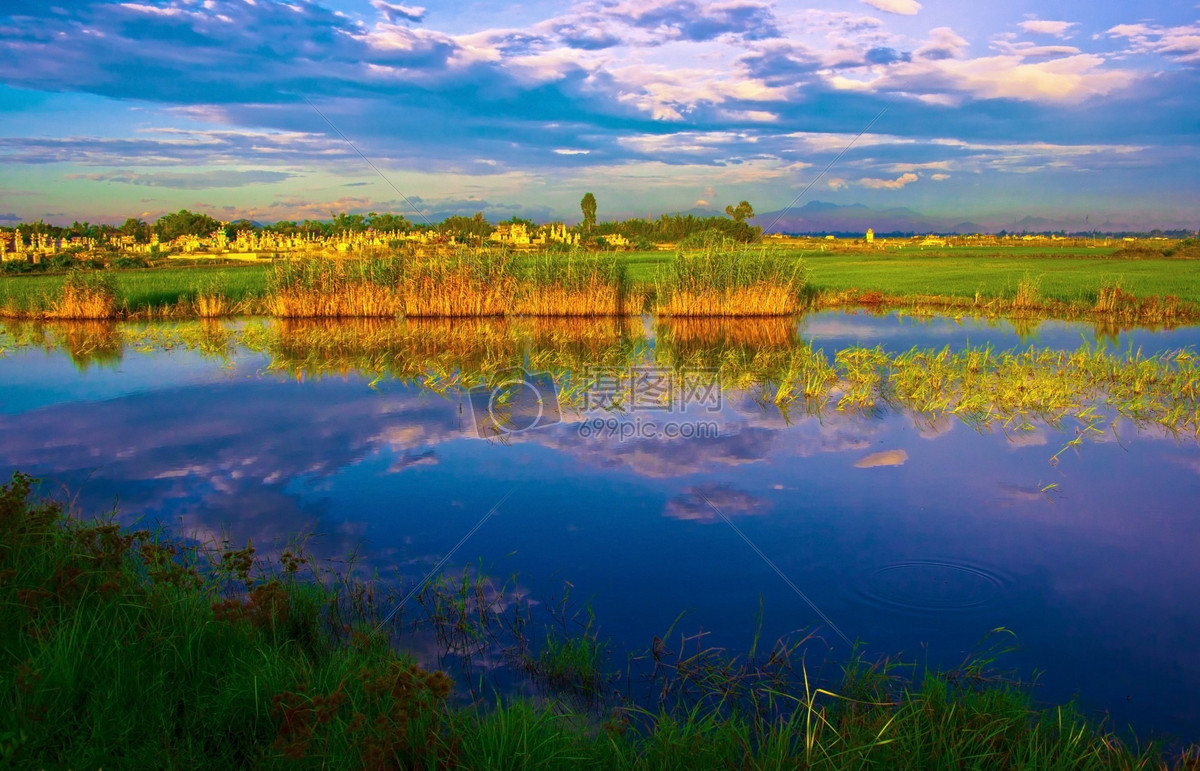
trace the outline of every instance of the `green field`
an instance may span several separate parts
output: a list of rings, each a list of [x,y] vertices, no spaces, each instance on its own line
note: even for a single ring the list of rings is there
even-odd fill
[[[266,294],[269,266],[245,266],[208,266],[156,268],[112,271],[120,299],[131,313],[174,306],[182,300],[188,301],[201,291],[218,291],[234,304]],[[0,310],[27,312],[48,309],[62,291],[65,274],[45,275],[32,274],[0,278]]]
[[[1100,286],[1117,284],[1125,291],[1141,297],[1173,297],[1200,303],[1200,261],[1164,258],[1152,259],[1131,259],[1112,256],[1113,248],[1067,248],[1048,253],[1045,247],[972,247],[948,249],[908,247],[879,253],[857,252],[848,253],[809,251],[797,252],[806,260],[810,273],[810,285],[816,292],[849,290],[878,291],[890,296],[942,296],[963,298],[1012,296],[1020,281],[1033,281],[1043,296],[1056,300],[1093,302]],[[652,283],[657,269],[673,261],[673,254],[666,252],[634,252],[623,256],[633,281]]]
[[[831,295],[850,290],[881,293],[888,298],[1012,299],[1020,283],[1032,284],[1043,299],[1091,307],[1101,286],[1118,286],[1125,292],[1140,298],[1174,297],[1185,302],[1200,303],[1200,260],[1154,257],[1136,259],[1114,255],[1114,248],[981,247],[925,248],[911,247],[870,252],[835,246],[824,252],[811,250],[794,252],[805,259],[809,270],[809,286],[813,293]],[[233,306],[245,309],[268,292],[269,265],[224,265],[113,271],[120,301],[130,313],[144,313],[179,307],[204,291],[221,293]],[[8,315],[46,310],[62,290],[63,275],[0,276],[0,311]],[[652,290],[657,272],[669,266],[675,257],[671,252],[629,252],[618,255],[633,282]]]

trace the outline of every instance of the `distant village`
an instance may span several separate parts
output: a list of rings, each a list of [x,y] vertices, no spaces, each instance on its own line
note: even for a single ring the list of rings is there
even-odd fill
[[[26,234],[18,227],[0,233],[0,259],[35,262],[62,253],[114,252],[129,255],[173,257],[243,259],[299,254],[335,253],[348,254],[381,247],[394,247],[406,244],[423,245],[460,245],[459,237],[432,230],[344,232],[329,236],[313,233],[287,235],[268,230],[238,230],[232,239],[223,226],[205,236],[185,234],[164,242],[152,231],[146,241],[135,236],[114,234],[84,237],[78,236],[56,237],[40,232]],[[533,249],[554,244],[575,247],[580,246],[580,233],[562,224],[531,228],[523,223],[501,223],[483,240],[489,243]],[[618,234],[604,236],[607,247],[621,249],[629,246],[628,240]]]
[[[544,225],[513,221],[493,226],[479,219],[490,232],[467,235],[436,229],[378,230],[370,228],[326,234],[318,231],[282,232],[269,228],[249,228],[234,230],[231,238],[229,223],[213,222],[218,226],[206,235],[186,234],[162,241],[156,229],[141,222],[146,231],[140,236],[111,232],[88,236],[70,235],[55,236],[43,231],[44,225],[34,230],[20,227],[0,229],[0,260],[37,263],[60,254],[114,254],[161,258],[215,258],[231,260],[254,260],[279,256],[358,254],[383,248],[497,245],[523,250],[538,250],[552,247],[619,250],[638,249],[674,250],[677,242],[648,241],[644,238],[632,239],[612,229],[617,223],[601,223],[599,231],[559,223]],[[880,238],[870,229],[860,236],[766,234],[760,238],[766,243],[840,246],[950,248],[957,246],[1072,245],[1108,245],[1113,242],[1166,241],[1166,236],[1145,237],[1071,236],[1052,234],[1022,234],[926,235]]]

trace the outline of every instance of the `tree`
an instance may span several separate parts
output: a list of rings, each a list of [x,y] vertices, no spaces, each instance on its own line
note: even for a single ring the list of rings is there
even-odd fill
[[[751,204],[743,200],[735,207],[731,205],[726,205],[725,212],[737,223],[742,223],[747,219],[751,219],[755,217]]]
[[[200,213],[194,213],[182,208],[179,212],[164,215],[157,220],[154,226],[154,230],[162,241],[170,241],[183,235],[206,236],[220,228],[220,223],[210,216]]]
[[[332,231],[339,234],[349,232],[364,232],[367,228],[367,219],[364,215],[358,214],[353,214],[341,213],[332,216]]]
[[[369,225],[372,230],[383,232],[390,232],[394,231],[404,233],[412,229],[412,223],[403,216],[390,213],[378,214],[372,212],[369,216]]]
[[[459,215],[449,216],[438,226],[438,230],[443,234],[455,236],[461,241],[484,238],[491,234],[495,228],[486,220],[481,212],[477,212],[470,218]]]
[[[150,226],[144,221],[138,218],[130,217],[120,227],[118,231],[120,235],[133,237],[137,243],[148,243],[150,236]]]
[[[595,197],[591,192],[587,192],[583,197],[580,204],[583,216],[583,223],[588,230],[592,229],[596,222],[597,203]]]
[[[236,239],[238,233],[242,231],[249,231],[254,232],[262,228],[258,224],[246,218],[244,218],[228,223],[224,228],[227,237],[230,241]]]

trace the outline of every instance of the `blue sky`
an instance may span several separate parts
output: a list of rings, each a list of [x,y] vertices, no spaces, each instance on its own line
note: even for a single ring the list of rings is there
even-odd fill
[[[714,207],[747,199],[761,212],[787,207],[863,130],[870,127],[801,200],[915,209],[929,215],[996,223],[1031,216],[1200,227],[1200,6],[1187,2],[967,3],[936,0],[832,0],[818,4],[755,0],[586,0],[574,3],[445,2],[425,7],[388,0],[5,0],[0,28],[0,225],[20,219],[115,221],[188,207],[225,219],[323,218],[336,211],[399,211],[418,221],[457,212],[576,221],[583,192],[595,192],[601,219]],[[388,179],[383,181],[330,124],[350,139]]]

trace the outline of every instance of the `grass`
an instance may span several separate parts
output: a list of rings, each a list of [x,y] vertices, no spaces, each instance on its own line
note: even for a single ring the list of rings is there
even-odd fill
[[[494,697],[467,703],[447,674],[419,664],[396,648],[406,642],[403,622],[389,622],[382,612],[399,594],[317,566],[297,544],[268,550],[177,543],[151,531],[122,529],[109,518],[86,520],[68,515],[60,504],[35,497],[31,478],[18,474],[0,492],[0,760],[6,767],[333,768],[819,768],[1083,768],[1110,769],[1196,768],[1197,749],[1167,759],[1155,744],[1134,750],[1072,707],[1038,707],[1018,683],[996,671],[997,648],[984,648],[955,669],[907,680],[895,663],[851,657],[837,678],[818,678],[796,642],[738,658],[700,647],[699,638],[667,633],[630,662],[642,662],[648,699],[616,694],[588,709],[565,695],[533,700]],[[538,649],[520,631],[531,606],[512,612],[484,579],[458,580],[440,578],[419,592],[442,646],[477,652],[492,649],[498,624],[520,639],[508,666],[543,672],[557,693],[603,675],[604,649],[590,629],[549,633]]]
[[[611,255],[578,253],[519,256],[499,249],[480,249],[433,255],[401,253],[389,257],[366,259],[312,259],[276,262],[267,304],[271,314],[289,318],[360,317],[449,318],[516,316],[611,316],[640,311],[641,303],[629,304],[627,283],[622,265]]]
[[[574,315],[594,316],[633,313],[648,309],[665,314],[794,312],[804,306],[910,306],[918,308],[969,308],[976,312],[1024,316],[1109,319],[1130,323],[1179,324],[1200,318],[1200,260],[1162,255],[1162,250],[1116,251],[1112,248],[986,247],[864,249],[838,245],[825,250],[712,245],[685,253],[681,261],[669,252],[548,255],[513,255],[497,249],[468,250],[420,259],[404,252],[367,259],[335,258],[271,265],[174,267],[112,271],[121,318],[173,318],[268,313],[289,317],[355,316]],[[62,298],[64,275],[16,275],[0,277],[0,316],[45,318]],[[793,265],[802,257],[807,270],[794,311],[790,290],[775,293],[769,283],[790,287],[791,272],[776,269]],[[768,275],[769,284],[755,288],[752,275]],[[344,290],[359,296],[323,297]],[[268,305],[270,285],[280,294]],[[1036,287],[1036,295],[1023,291],[1022,286]],[[355,267],[366,262],[385,269]]]
[[[111,275],[95,272],[71,271],[64,279],[60,298],[47,313],[48,317],[57,319],[82,320],[113,319],[117,313],[117,291]]]
[[[654,312],[660,316],[683,317],[785,316],[797,314],[802,306],[801,297],[806,281],[806,271],[802,260],[767,247],[747,247],[725,241],[705,244],[701,249],[680,251],[672,262],[656,274]]]
[[[200,294],[218,295],[231,311],[252,312],[260,310],[259,303],[266,293],[269,267],[263,266],[229,267],[202,266],[183,268],[176,267],[130,270],[110,270],[98,275],[110,276],[116,293],[118,309],[114,315],[137,318],[189,317],[197,314],[196,299]],[[63,294],[64,286],[70,274],[56,275],[28,275],[0,277],[0,316],[39,318],[49,315]]]
[[[1108,256],[1074,257],[1023,255],[1017,250],[984,250],[968,256],[959,249],[939,250],[934,257],[928,251],[914,254],[910,251],[880,253],[820,254],[806,253],[814,290],[821,295],[853,291],[877,292],[890,297],[942,297],[963,299],[1012,297],[1021,282],[1034,278],[1043,297],[1053,301],[1094,305],[1101,288],[1118,280],[1125,291],[1139,297],[1175,297],[1187,302],[1200,303],[1200,261],[1159,258],[1134,260]]]

